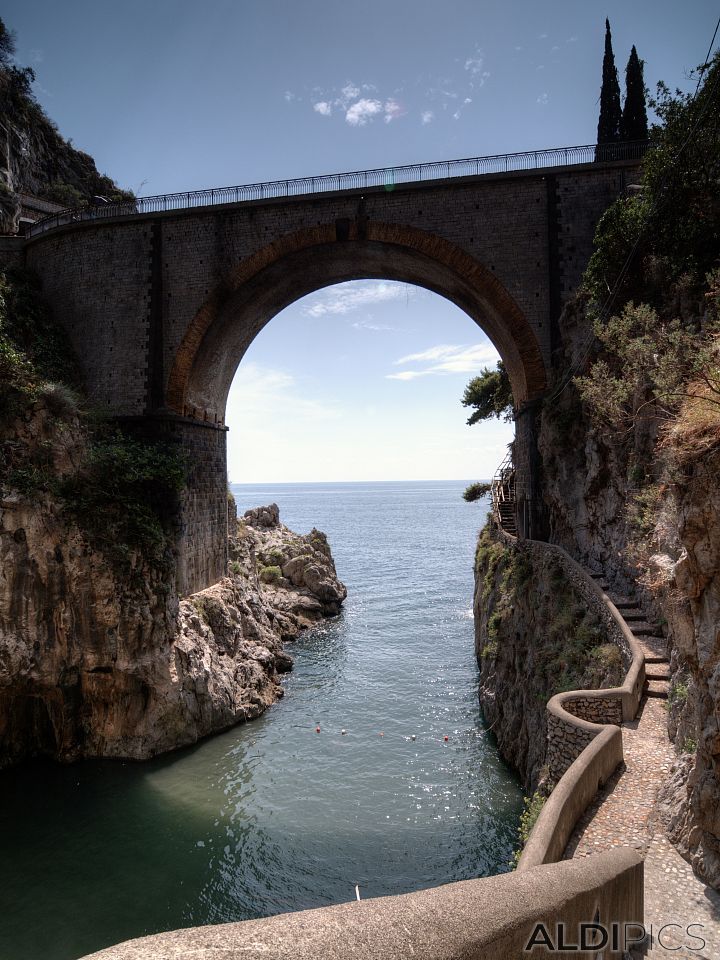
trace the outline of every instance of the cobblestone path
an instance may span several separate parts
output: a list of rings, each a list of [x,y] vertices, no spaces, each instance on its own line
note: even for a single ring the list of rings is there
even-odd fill
[[[659,823],[651,817],[660,783],[666,778],[675,756],[667,731],[666,700],[649,697],[644,699],[638,716],[634,721],[623,725],[625,769],[617,772],[599,793],[595,801],[578,822],[565,852],[565,858],[587,856],[614,846],[633,846],[645,856],[645,927],[653,932],[653,943],[644,955],[655,960],[702,958],[720,960],[720,895],[697,878],[690,867],[667,839]],[[702,925],[692,927],[688,933],[688,924]]]

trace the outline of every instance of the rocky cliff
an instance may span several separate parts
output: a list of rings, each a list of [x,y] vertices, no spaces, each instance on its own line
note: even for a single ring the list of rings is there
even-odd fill
[[[132,194],[119,188],[109,177],[99,173],[92,157],[75,147],[60,134],[56,126],[47,116],[34,97],[31,86],[35,78],[33,69],[16,67],[9,59],[0,57],[0,233],[16,233],[22,194],[27,194],[67,206],[79,206],[98,196],[114,199],[132,198]],[[7,30],[0,19],[0,36],[8,38]]]
[[[541,411],[539,429],[543,504],[550,540],[561,545],[588,569],[605,573],[617,594],[638,596],[650,622],[663,623],[672,667],[667,725],[678,755],[677,765],[661,793],[660,815],[664,818],[670,837],[704,880],[720,887],[720,561],[720,434],[715,427],[704,435],[702,444],[683,446],[681,418],[670,433],[664,421],[653,414],[635,418],[629,427],[600,424],[572,382]],[[543,703],[547,690],[538,674],[538,659],[547,640],[548,617],[553,618],[553,584],[534,574],[526,588],[500,601],[510,612],[499,625],[497,662],[481,656],[498,602],[492,594],[483,601],[487,609],[477,611],[483,707],[505,755],[517,766],[529,787],[533,785],[541,766],[545,732]],[[566,308],[560,323],[565,369],[580,355],[587,333],[586,300],[580,297]],[[675,305],[690,327],[696,315],[706,322],[698,299]],[[642,392],[630,398],[633,410],[648,402]],[[478,595],[486,568],[481,565],[478,580]]]
[[[68,513],[65,503],[49,488],[17,489],[19,480],[28,476],[18,469],[4,476],[0,513],[0,766],[39,754],[70,761],[81,757],[125,757],[141,759],[187,744],[259,714],[283,694],[278,675],[292,666],[283,644],[320,619],[338,614],[347,591],[338,579],[325,535],[317,531],[301,537],[281,525],[276,505],[250,512],[239,522],[231,508],[228,577],[208,589],[180,601],[172,586],[172,574],[131,550],[121,566]],[[16,423],[12,438],[2,437],[6,455],[39,448],[49,454],[53,477],[71,475],[83,458],[87,435],[72,417],[59,425],[41,399]]]
[[[490,525],[481,532],[476,558],[476,585],[474,601],[476,650],[480,667],[480,700],[484,716],[495,736],[501,754],[519,773],[527,791],[547,787],[549,775],[546,767],[547,701],[555,694],[566,690],[614,687],[621,682],[627,666],[617,645],[608,641],[607,628],[578,592],[558,559],[529,550],[518,551],[503,542]]]

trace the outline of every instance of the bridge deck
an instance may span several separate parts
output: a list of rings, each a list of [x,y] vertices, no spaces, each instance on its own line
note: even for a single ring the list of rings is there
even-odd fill
[[[449,180],[462,180],[563,169],[597,163],[637,163],[648,149],[648,141],[600,145],[593,144],[392,167],[205,189],[111,202],[64,210],[42,219],[31,225],[26,234],[29,239],[52,229],[83,221],[161,213],[206,207],[298,197],[308,198],[316,195],[382,189],[390,191],[401,185],[440,183]]]

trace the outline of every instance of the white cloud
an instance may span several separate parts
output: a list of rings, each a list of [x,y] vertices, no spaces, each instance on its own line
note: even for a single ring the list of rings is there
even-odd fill
[[[578,37],[574,35],[573,35],[566,40],[567,43],[573,43],[578,41]]]
[[[549,101],[548,93],[544,92],[538,96],[536,102],[541,105],[547,105]]]
[[[353,82],[348,82],[341,90],[341,100],[345,106],[357,98],[360,94],[361,90]],[[363,85],[363,89],[370,88]]]
[[[304,310],[305,315],[316,318],[330,314],[343,315],[361,307],[382,302],[406,300],[416,295],[417,288],[399,283],[384,281],[368,281],[366,282],[351,282],[338,284],[312,296],[313,301]]]
[[[348,123],[353,126],[364,126],[383,110],[383,106],[381,102],[375,99],[363,98],[350,106],[347,110],[345,118]]]
[[[384,118],[385,122],[388,123],[404,114],[405,112],[398,101],[393,98],[390,98],[385,101],[384,110],[385,115]]]
[[[474,75],[481,73],[483,65],[483,58],[480,56],[466,59],[464,69]]]
[[[421,121],[424,126],[432,122],[435,116],[434,112],[431,110],[426,110],[421,113]]]
[[[539,35],[539,39],[547,39],[548,35],[547,33],[543,33]]]
[[[387,379],[407,381],[426,376],[459,373],[465,374],[479,372],[483,367],[494,364],[499,357],[492,343],[487,342],[469,346],[463,345],[437,345],[421,352],[404,356],[393,362],[395,366],[410,364],[427,365],[422,369],[408,370],[385,375]]]
[[[463,102],[465,106],[466,105],[469,104],[472,102],[472,98],[468,97],[466,97]]]
[[[454,120],[458,120],[459,119],[461,115],[461,111],[457,110],[452,115]]]
[[[327,101],[320,101],[313,104],[313,109],[318,113],[323,116],[330,116],[332,112],[332,108],[331,104]]]
[[[386,375],[386,379],[391,379],[403,381],[409,381],[429,374],[431,371],[404,371]]]

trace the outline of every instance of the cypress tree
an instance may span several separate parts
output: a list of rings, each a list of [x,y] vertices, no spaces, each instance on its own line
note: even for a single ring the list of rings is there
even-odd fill
[[[648,139],[648,128],[643,73],[643,61],[638,58],[636,49],[633,45],[626,69],[626,93],[620,126],[620,133],[623,141],[640,141]]]
[[[598,145],[618,142],[620,138],[621,111],[620,90],[617,72],[615,65],[609,20],[606,20],[605,49],[604,53],[602,83],[600,98],[600,112],[598,126],[597,141]]]

